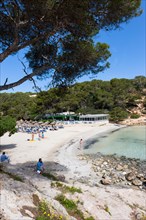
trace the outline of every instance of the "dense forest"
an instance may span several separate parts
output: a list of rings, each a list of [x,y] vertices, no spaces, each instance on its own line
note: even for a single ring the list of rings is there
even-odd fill
[[[84,114],[90,113],[95,114],[102,113],[106,113],[110,114],[110,119],[114,121],[119,121],[124,119],[129,116],[133,118],[137,118],[142,114],[146,114],[146,77],[142,76],[138,76],[133,79],[113,79],[109,81],[95,80],[88,82],[77,83],[70,87],[56,88],[52,88],[47,91],[43,91],[35,95],[31,93],[24,93],[20,92],[14,93],[0,93],[0,108],[1,116],[11,116],[17,120],[22,119],[28,119],[26,120],[35,119],[42,119],[45,114],[53,114],[67,111]],[[139,112],[134,112],[133,109],[138,108],[140,105],[141,107]]]

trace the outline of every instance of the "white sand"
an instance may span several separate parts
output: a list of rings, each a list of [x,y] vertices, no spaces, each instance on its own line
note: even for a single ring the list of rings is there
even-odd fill
[[[84,140],[93,136],[101,132],[105,132],[112,129],[117,129],[117,126],[110,124],[99,126],[99,124],[76,124],[72,125],[66,125],[64,129],[60,129],[56,131],[52,131],[48,130],[45,134],[45,138],[40,140],[39,142],[38,137],[37,133],[36,135],[35,133],[34,140],[35,141],[28,141],[29,138],[31,140],[31,134],[22,133],[20,132],[15,134],[10,137],[6,134],[2,137],[1,138],[1,151],[4,151],[10,156],[11,164],[22,163],[28,162],[31,161],[36,161],[40,158],[42,158],[44,162],[49,160],[49,159],[52,155],[52,153],[58,150],[60,151],[61,147],[70,142],[70,140],[77,139],[75,140],[79,140],[82,138]]]

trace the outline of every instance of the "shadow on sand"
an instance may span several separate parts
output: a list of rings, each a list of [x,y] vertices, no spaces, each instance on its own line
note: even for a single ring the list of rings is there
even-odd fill
[[[3,150],[11,149],[16,147],[16,144],[10,144],[6,145],[0,145],[0,151],[5,151]]]

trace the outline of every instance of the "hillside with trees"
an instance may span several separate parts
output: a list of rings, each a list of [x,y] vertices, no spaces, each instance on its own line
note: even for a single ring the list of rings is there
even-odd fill
[[[18,120],[22,119],[27,120],[33,119],[33,120],[45,118],[44,117],[45,114],[54,114],[67,111],[71,112],[75,112],[77,114],[91,114],[106,113],[110,114],[110,120],[115,121],[120,121],[128,117],[137,118],[141,116],[146,114],[146,77],[142,76],[138,76],[133,79],[113,79],[109,81],[95,80],[90,82],[86,82],[78,83],[74,85],[69,87],[59,88],[53,88],[47,91],[40,92],[35,96],[29,93],[1,93],[0,98],[0,111],[3,116],[10,116]]]

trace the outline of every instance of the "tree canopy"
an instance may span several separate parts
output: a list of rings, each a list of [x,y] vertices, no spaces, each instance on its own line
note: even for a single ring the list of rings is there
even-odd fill
[[[31,72],[27,72],[24,68],[24,76],[17,81],[8,84],[8,79],[6,79],[4,84],[0,86],[0,90],[9,89],[21,84],[27,80],[31,79],[32,81],[35,75],[39,79],[46,77],[51,77],[53,85],[68,85],[74,82],[78,78],[86,74],[96,74],[104,70],[109,67],[108,58],[110,57],[109,46],[104,43],[98,43],[95,45],[92,39],[97,34],[103,29],[107,31],[119,28],[122,22],[127,22],[134,17],[139,16],[142,12],[140,8],[141,0],[83,0],[36,0],[0,0],[0,16],[1,20],[0,33],[0,41],[2,50],[0,56],[0,62],[4,61],[5,59],[23,49],[25,52],[25,56],[22,62],[24,66],[24,60],[27,62]]]
[[[113,79],[109,81],[93,80],[90,82],[77,83],[69,87],[64,91],[64,88],[52,88],[47,91],[40,92],[36,95],[28,93],[0,93],[0,113],[4,116],[10,116],[18,120],[22,119],[25,120],[35,119],[36,120],[44,118],[45,115],[66,112],[66,111],[84,114],[91,114],[106,113],[110,114],[110,118],[115,121],[122,120],[129,115],[131,116],[132,109],[136,108],[141,105],[141,113],[146,115],[146,100],[145,96],[146,92],[146,77],[140,76],[133,79]]]
[[[15,129],[16,124],[16,120],[13,118],[9,116],[0,116],[0,137],[2,136],[7,132],[9,132],[9,136],[10,136],[14,133],[16,132],[16,127]]]

